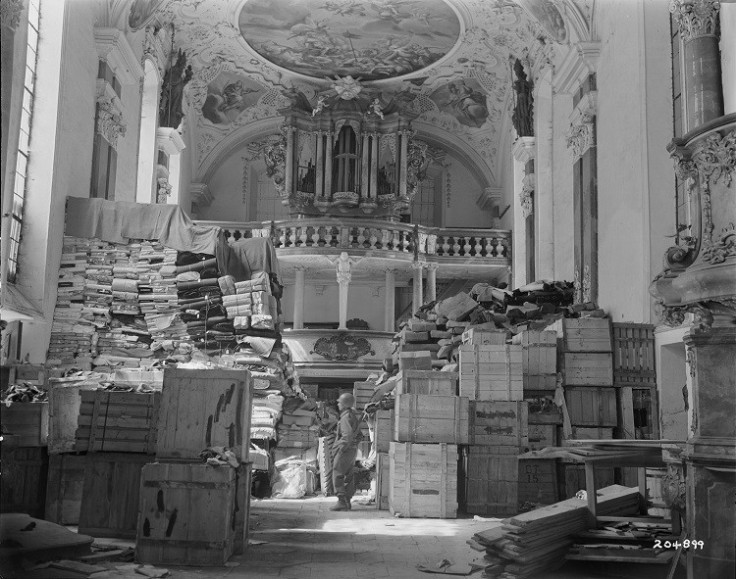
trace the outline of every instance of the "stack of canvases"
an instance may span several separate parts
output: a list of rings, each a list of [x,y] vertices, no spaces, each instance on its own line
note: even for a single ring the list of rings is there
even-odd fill
[[[506,331],[471,329],[463,334],[464,341],[459,350],[460,372],[460,394],[470,398],[470,436],[469,445],[465,453],[465,496],[467,513],[502,515],[517,512],[518,455],[528,446],[528,405],[523,401],[522,372],[522,347],[514,345],[506,345]]]
[[[392,438],[389,447],[389,495],[388,502],[390,513],[410,517],[456,518],[457,514],[457,480],[458,446],[468,443],[468,397],[457,396],[457,373],[447,372],[402,370],[396,377]]]
[[[251,465],[248,460],[251,407],[251,377],[246,370],[218,369],[199,370],[165,369],[159,414],[155,461],[145,465],[141,473],[139,513],[136,535],[136,556],[139,561],[152,564],[224,565],[231,555],[243,552],[247,543],[248,518],[250,499]]]

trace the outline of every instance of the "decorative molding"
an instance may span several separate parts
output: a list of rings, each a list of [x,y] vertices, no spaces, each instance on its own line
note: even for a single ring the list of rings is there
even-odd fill
[[[566,141],[568,150],[570,149],[575,160],[579,159],[589,149],[596,146],[595,139],[595,127],[593,123],[585,122],[578,125],[571,125]]]
[[[95,43],[99,59],[107,62],[117,77],[121,84],[137,84],[143,76],[143,67],[135,55],[123,32],[112,28],[96,28],[94,32]]]
[[[337,281],[340,286],[345,285],[350,283],[352,276],[351,271],[352,261],[347,252],[341,252],[340,256],[335,260]]]
[[[145,36],[143,42],[143,52],[141,62],[142,66],[146,59],[150,59],[156,66],[159,72],[160,80],[164,76],[166,64],[170,56],[171,43],[169,38],[170,32],[168,27],[162,28],[154,26],[147,26],[145,30]]]
[[[20,23],[20,17],[23,10],[23,4],[22,0],[0,0],[0,26],[14,30],[17,28]]]
[[[516,160],[525,165],[530,160],[535,159],[536,155],[536,141],[535,137],[518,137],[514,143],[512,150],[513,155]]]
[[[122,112],[122,104],[109,83],[98,78],[96,99],[97,107],[97,118],[96,131],[117,151],[118,139],[125,136],[126,132],[126,126]]]
[[[479,194],[476,199],[476,205],[483,210],[491,210],[502,198],[502,189],[499,187],[486,187]]]
[[[533,198],[535,187],[535,173],[527,173],[522,181],[522,188],[520,192],[520,204],[524,218],[526,218],[533,214],[534,205]]]
[[[686,484],[682,467],[675,465],[669,464],[667,473],[663,475],[661,480],[662,486],[662,495],[665,505],[681,513],[685,513],[686,507]]]
[[[164,151],[168,155],[173,155],[181,153],[186,147],[186,146],[179,132],[175,128],[162,127],[157,128],[157,137],[156,141],[158,148]]]
[[[597,90],[592,90],[583,95],[575,107],[569,118],[572,125],[575,125],[583,123],[592,123],[597,114]]]
[[[696,38],[706,36],[719,36],[719,22],[720,0],[671,0],[669,10],[673,15],[684,41],[688,42]]]
[[[600,42],[579,42],[572,47],[560,66],[555,69],[553,84],[554,88],[557,93],[569,94],[576,92],[584,80],[591,74],[597,72],[598,61],[600,54]]]
[[[369,355],[375,356],[375,351],[370,341],[362,336],[357,336],[347,332],[341,332],[337,334],[320,338],[315,343],[313,349],[309,354],[317,354],[329,360],[336,361],[354,361],[361,357]]]
[[[168,181],[167,177],[157,177],[157,191],[156,204],[166,204],[171,194],[172,189],[172,185]]]

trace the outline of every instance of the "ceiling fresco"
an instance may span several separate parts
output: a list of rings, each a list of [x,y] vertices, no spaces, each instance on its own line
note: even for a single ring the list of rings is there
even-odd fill
[[[460,37],[460,23],[454,11],[442,0],[325,0],[251,0],[246,2],[239,16],[239,29],[246,42],[261,56],[272,63],[295,73],[317,78],[350,76],[366,81],[381,80],[414,73],[435,63],[452,49]]]
[[[461,142],[484,162],[491,173],[496,174],[501,140],[511,129],[513,60],[520,59],[531,80],[558,59],[570,42],[570,13],[582,14],[589,0],[133,0],[127,23],[131,29],[153,20],[161,26],[174,26],[176,49],[182,48],[195,72],[184,93],[189,107],[187,130],[201,165],[212,162],[210,155],[220,142],[234,135],[247,135],[251,124],[272,119],[276,127],[281,109],[294,105],[296,97],[300,108],[308,110],[335,103],[347,85],[359,95],[354,102],[377,103],[385,114],[397,109],[411,112],[414,124]]]

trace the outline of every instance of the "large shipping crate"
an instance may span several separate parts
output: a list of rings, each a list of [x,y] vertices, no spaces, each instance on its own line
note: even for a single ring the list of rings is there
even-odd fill
[[[613,386],[613,369],[611,353],[598,353],[576,352],[574,353],[564,353],[560,355],[560,370],[563,375],[564,385],[569,386]]]
[[[454,372],[448,372],[413,370],[405,370],[399,372],[396,376],[397,384],[394,390],[395,395],[404,394],[430,395],[445,396],[453,396],[457,395],[457,388],[458,374]]]
[[[8,406],[4,404],[0,405],[0,421],[2,425],[3,433],[17,436],[16,442],[18,447],[47,447],[49,424],[49,407],[48,402],[16,402]]]
[[[156,454],[157,459],[174,460],[198,460],[202,450],[214,446],[225,446],[235,450],[242,462],[248,461],[252,397],[250,373],[245,370],[184,370],[166,368],[159,415]]]
[[[102,452],[129,452],[154,454],[156,450],[156,440],[161,392],[140,393],[136,392],[123,392],[96,390],[83,390],[79,392],[80,401],[75,451]]]
[[[526,447],[529,443],[528,434],[528,414],[527,403],[523,401],[506,402],[498,401],[469,401],[469,444],[483,446],[514,446],[518,448]]]
[[[378,452],[376,459],[375,504],[377,509],[382,510],[388,510],[389,506],[390,482],[390,461],[388,452]]]
[[[26,513],[33,517],[44,518],[49,459],[46,447],[35,446],[31,447],[2,448],[2,476],[0,476],[0,512],[13,513]],[[39,404],[25,403],[34,406]]]
[[[353,394],[355,399],[355,409],[362,412],[366,405],[370,402],[377,384],[372,381],[361,381],[359,382],[354,382]]]
[[[48,450],[49,454],[56,454],[72,452],[76,452],[76,436],[81,404],[80,390],[91,390],[95,387],[91,384],[82,385],[74,384],[56,383],[51,379],[48,393],[49,405],[49,423]]]
[[[459,349],[460,379],[459,394],[473,400],[491,400],[508,401],[523,400],[522,346],[466,345],[461,345]]]
[[[140,513],[136,536],[136,557],[139,562],[156,565],[168,565],[223,566],[235,551],[236,497],[237,493],[236,470],[228,466],[215,467],[200,463],[156,463],[146,464],[142,471],[140,489]]]
[[[449,518],[457,518],[457,446],[453,444],[418,444],[391,442],[389,453],[390,474],[389,509],[392,515],[400,514],[404,517]]]
[[[145,464],[151,460],[151,455],[132,453],[90,453],[86,455],[85,476],[79,520],[79,533],[99,537],[112,537],[135,538],[138,513],[141,470]]]
[[[544,397],[531,398],[527,399],[529,408],[528,415],[530,424],[547,424],[562,425],[563,422],[561,409],[554,403],[552,396],[542,396]]]
[[[611,329],[611,321],[603,318],[564,318],[557,321],[546,329],[556,332],[559,340],[558,345],[559,350],[563,352],[612,352]]]
[[[64,454],[50,454],[49,463],[46,496],[45,519],[52,522],[63,525],[78,525],[81,507],[84,485],[86,462],[86,455]]]
[[[532,450],[536,450],[548,447],[558,446],[559,441],[558,426],[553,424],[529,424],[528,437],[528,447]]]
[[[559,459],[538,457],[531,453],[518,456],[518,502],[520,511],[527,511],[539,505],[548,505],[560,501],[559,469]]]
[[[373,440],[375,444],[376,453],[386,453],[388,452],[393,433],[393,410],[378,410],[374,415]]]
[[[478,446],[472,446],[467,449],[465,470],[466,474],[466,510],[468,514],[503,516],[518,512],[518,448],[511,447],[515,452],[500,447]]]
[[[508,333],[506,330],[497,330],[477,328],[470,327],[462,333],[462,341],[464,344],[477,345],[500,345],[502,346],[506,344]]]
[[[466,397],[401,394],[395,398],[393,440],[399,442],[430,443],[468,444],[469,430],[469,402]]]
[[[569,415],[572,426],[614,427],[617,425],[617,409],[615,388],[580,387],[565,387],[564,394]]]
[[[556,389],[557,375],[557,333],[550,331],[534,331],[530,330],[521,332],[514,339],[514,343],[522,345],[522,358],[523,386],[525,391],[552,390]]]

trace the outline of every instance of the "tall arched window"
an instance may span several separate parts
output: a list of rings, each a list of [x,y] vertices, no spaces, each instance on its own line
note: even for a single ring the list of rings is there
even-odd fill
[[[333,151],[333,192],[355,192],[355,187],[357,176],[358,161],[357,142],[357,137],[352,127],[345,125],[340,131],[337,142],[334,147]]]
[[[156,158],[156,135],[158,108],[158,99],[160,80],[158,68],[150,59],[146,59],[144,66],[144,73],[139,142],[139,157],[136,193],[136,202],[141,203],[150,203],[154,201]]]

